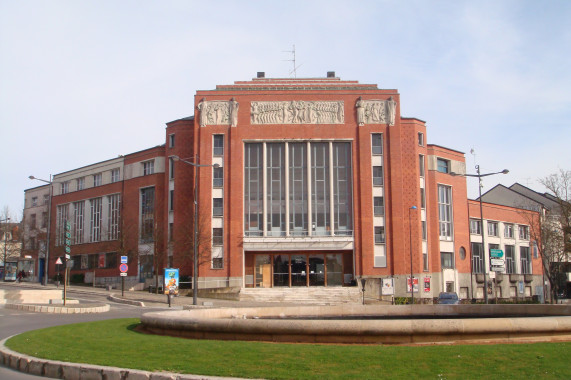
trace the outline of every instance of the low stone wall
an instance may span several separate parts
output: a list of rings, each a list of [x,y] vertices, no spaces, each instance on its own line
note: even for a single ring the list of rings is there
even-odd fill
[[[156,334],[205,339],[273,341],[277,342],[387,344],[403,344],[461,342],[467,343],[571,340],[571,307],[566,305],[449,305],[369,306],[344,304],[329,306],[278,307],[206,309],[147,313],[141,319],[144,331]],[[371,319],[371,317],[384,317],[387,319]],[[341,317],[354,319],[335,319]]]
[[[26,304],[6,304],[6,308],[34,312],[46,313],[63,314],[95,313],[99,313],[106,312],[110,310],[110,306],[106,304],[82,304],[84,305],[75,304],[63,306],[63,304],[59,305],[48,305]]]
[[[63,299],[63,290],[53,289],[16,289],[12,290],[0,289],[0,304],[25,304],[30,303],[45,304],[49,304],[51,299]]]

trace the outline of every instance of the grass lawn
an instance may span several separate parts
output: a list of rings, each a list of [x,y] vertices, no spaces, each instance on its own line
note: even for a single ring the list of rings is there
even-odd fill
[[[549,343],[493,345],[414,346],[277,344],[271,343],[228,341],[195,340],[140,334],[133,330],[139,323],[139,319],[119,319],[62,326],[28,332],[12,338],[6,343],[10,349],[36,357],[59,360],[155,371],[159,370],[207,375],[263,378],[270,379],[330,379],[419,378],[441,379],[466,378],[485,378],[518,379],[525,378],[558,379],[571,378],[571,343]]]

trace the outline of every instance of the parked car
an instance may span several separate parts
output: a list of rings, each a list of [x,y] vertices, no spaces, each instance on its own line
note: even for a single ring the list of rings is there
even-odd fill
[[[438,300],[438,304],[459,304],[460,300],[458,297],[457,293],[453,292],[441,292],[439,295]]]

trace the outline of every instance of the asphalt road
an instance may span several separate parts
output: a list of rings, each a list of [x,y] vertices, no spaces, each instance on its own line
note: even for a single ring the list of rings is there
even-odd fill
[[[0,305],[0,340],[26,331],[67,324],[104,320],[110,319],[139,317],[144,313],[152,311],[165,310],[165,308],[157,308],[141,307],[115,303],[111,302],[107,299],[105,294],[96,293],[76,292],[72,290],[67,292],[68,298],[79,299],[81,303],[106,303],[110,305],[110,311],[105,313],[65,314],[36,313],[10,309],[6,309],[3,305]],[[33,376],[21,373],[5,367],[0,366],[0,380],[18,380],[45,379],[45,377]],[[7,287],[0,284],[0,289]],[[12,284],[9,289],[15,289]]]

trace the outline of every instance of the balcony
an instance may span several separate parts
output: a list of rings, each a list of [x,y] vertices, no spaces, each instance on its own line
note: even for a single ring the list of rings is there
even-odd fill
[[[517,283],[517,282],[522,280],[522,275],[518,274],[509,274],[509,281],[512,283]]]
[[[524,274],[524,281],[527,283],[531,283],[533,279],[533,275],[531,274]]]

